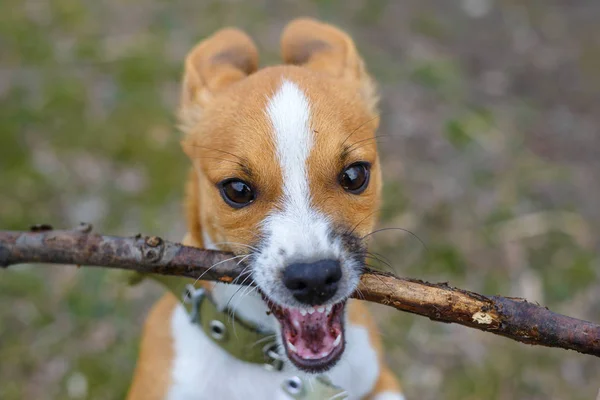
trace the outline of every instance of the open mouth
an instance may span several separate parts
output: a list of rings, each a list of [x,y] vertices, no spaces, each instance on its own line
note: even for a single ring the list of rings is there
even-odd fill
[[[319,306],[303,309],[286,307],[275,304],[263,295],[271,311],[281,324],[282,339],[288,358],[301,370],[314,373],[326,371],[335,365],[343,353],[345,344],[343,318],[345,301],[329,306]]]

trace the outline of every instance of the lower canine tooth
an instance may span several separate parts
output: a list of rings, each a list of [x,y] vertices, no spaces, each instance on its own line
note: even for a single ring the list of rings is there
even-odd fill
[[[341,334],[339,334],[336,338],[334,342],[333,341],[333,345],[334,347],[339,345],[341,342]]]
[[[297,348],[289,341],[287,341],[287,343],[289,350],[295,353],[297,353]]]
[[[332,309],[332,307],[333,306],[330,305],[326,306],[326,309],[327,313],[330,313]]]

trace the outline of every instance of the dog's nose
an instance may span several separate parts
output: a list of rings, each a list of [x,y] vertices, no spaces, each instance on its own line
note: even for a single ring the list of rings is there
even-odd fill
[[[297,263],[287,266],[283,273],[283,282],[297,300],[308,305],[318,305],[322,304],[333,297],[337,290],[339,282],[342,277],[342,270],[339,261],[335,260],[323,260],[310,263]]]

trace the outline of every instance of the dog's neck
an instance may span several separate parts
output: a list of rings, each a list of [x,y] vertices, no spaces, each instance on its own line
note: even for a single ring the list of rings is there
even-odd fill
[[[211,289],[211,296],[216,305],[219,310],[223,311],[227,309],[234,315],[257,326],[263,330],[275,332],[276,326],[276,319],[268,313],[268,308],[254,286],[245,286],[233,284],[213,283]],[[216,245],[207,233],[202,231],[203,248],[211,250],[223,250]]]

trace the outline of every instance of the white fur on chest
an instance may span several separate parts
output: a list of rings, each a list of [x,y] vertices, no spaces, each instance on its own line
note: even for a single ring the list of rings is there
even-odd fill
[[[172,384],[168,393],[168,400],[232,399],[257,400],[275,399],[279,400],[290,399],[281,388],[282,382],[293,375],[307,377],[290,366],[280,372],[269,372],[261,366],[240,361],[231,356],[215,344],[195,325],[190,322],[185,310],[182,306],[177,306],[172,315],[171,324],[173,340],[174,354],[172,373]],[[371,390],[379,373],[379,366],[377,356],[369,341],[367,330],[361,326],[348,324],[346,332],[347,344],[346,350],[342,358],[334,368],[326,374],[337,385],[345,389],[352,399],[359,399]]]

